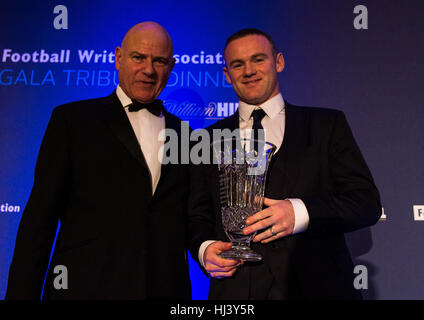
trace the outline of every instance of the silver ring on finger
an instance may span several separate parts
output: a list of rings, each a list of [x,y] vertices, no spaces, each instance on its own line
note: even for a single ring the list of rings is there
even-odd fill
[[[277,234],[273,231],[273,224],[270,228],[271,235],[274,236]]]

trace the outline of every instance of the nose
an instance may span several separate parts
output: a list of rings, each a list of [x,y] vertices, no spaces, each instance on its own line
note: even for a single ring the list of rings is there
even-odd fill
[[[143,72],[146,76],[151,77],[155,74],[155,70],[154,68],[153,61],[151,59],[147,59],[144,64],[143,68]]]
[[[250,63],[246,63],[244,70],[244,72],[243,76],[246,77],[250,77],[256,74],[256,69],[254,65]]]

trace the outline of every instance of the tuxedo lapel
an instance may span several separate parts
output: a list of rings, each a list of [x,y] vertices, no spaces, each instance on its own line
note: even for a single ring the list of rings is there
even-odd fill
[[[115,92],[108,97],[108,102],[105,111],[102,115],[106,123],[114,134],[119,140],[139,163],[140,165],[144,167],[148,170],[148,167],[135,134],[133,130],[130,122],[123,107],[118,98]]]
[[[178,159],[178,164],[182,164],[181,155],[181,143],[189,143],[189,139],[190,130],[188,125],[184,124],[174,117],[167,111],[163,108],[163,112],[165,119],[165,126],[166,130],[171,130],[178,135],[178,142],[177,146],[172,146],[169,152],[177,152],[179,156]],[[161,168],[161,173],[159,181],[156,190],[155,195],[163,183],[163,181],[166,181],[166,177],[169,173],[173,163],[168,163],[164,164],[164,161],[162,161]],[[164,148],[163,160],[165,160],[165,157],[172,158],[171,155],[166,156],[165,151],[169,150],[165,147],[170,141],[169,135],[166,135],[164,143]],[[188,136],[182,136],[186,133],[182,131],[182,126],[188,126],[186,128]],[[175,150],[175,148],[176,147],[179,149]],[[186,138],[188,141],[185,141]]]
[[[295,189],[298,179],[300,166],[298,164],[300,160],[304,155],[310,145],[310,136],[308,126],[309,119],[304,112],[296,107],[286,102],[285,103],[285,112],[286,116],[285,123],[285,131],[282,145],[280,149],[284,170],[282,180],[283,188],[282,188],[284,196],[290,196]]]

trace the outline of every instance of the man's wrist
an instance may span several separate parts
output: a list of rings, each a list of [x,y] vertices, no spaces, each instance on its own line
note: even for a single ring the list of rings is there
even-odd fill
[[[306,207],[304,203],[301,199],[295,198],[290,198],[286,199],[286,200],[290,201],[293,207],[294,211],[295,219],[295,223],[293,231],[293,234],[304,232],[308,227],[309,223],[309,215]]]
[[[215,240],[206,240],[208,241],[204,241],[199,248],[198,257],[199,258],[199,262],[203,268],[205,268],[204,259],[204,253],[209,245],[217,241]]]

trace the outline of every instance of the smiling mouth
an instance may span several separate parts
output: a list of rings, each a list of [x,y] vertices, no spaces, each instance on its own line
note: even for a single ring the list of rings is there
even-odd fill
[[[251,80],[243,82],[244,85],[254,85],[258,83],[261,79],[254,79],[256,80]]]

